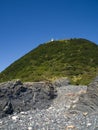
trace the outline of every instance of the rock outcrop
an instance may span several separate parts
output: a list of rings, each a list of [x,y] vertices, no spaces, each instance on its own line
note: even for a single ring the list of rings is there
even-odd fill
[[[98,77],[97,77],[92,81],[93,82],[89,84],[87,88],[87,92],[84,94],[84,93],[80,95],[78,102],[76,103],[74,109],[77,110],[90,113],[97,111],[98,111]],[[74,104],[73,105],[74,107]]]
[[[53,82],[54,83],[47,82],[29,83],[31,82],[25,83],[21,83],[20,81],[3,83],[4,84],[0,84],[0,111],[1,117],[8,116],[0,119],[0,129],[5,130],[15,130],[13,129],[22,130],[38,130],[36,129],[43,130],[67,130],[71,129],[76,130],[97,130],[98,128],[98,97],[98,80],[97,76],[96,78],[92,83],[87,86],[82,86],[70,85],[68,81],[66,79],[62,79],[62,78]]]
[[[49,107],[52,101],[56,96],[56,91],[52,83],[47,82],[46,84],[46,82],[32,83],[23,83],[19,80],[15,81],[11,81],[4,83],[0,84],[0,118],[4,117],[10,114],[12,114],[16,112],[17,113],[23,111],[25,111],[33,109],[45,109]]]

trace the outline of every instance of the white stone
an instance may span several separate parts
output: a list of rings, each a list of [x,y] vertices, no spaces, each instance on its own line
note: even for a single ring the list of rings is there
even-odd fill
[[[22,112],[19,113],[24,114],[26,113],[22,111]]]
[[[79,99],[78,96],[74,101],[73,99],[73,103],[77,103]]]
[[[0,126],[3,122],[4,121],[0,121]]]
[[[18,116],[14,116],[13,115],[12,120],[16,121],[18,118]]]
[[[91,123],[87,123],[87,127],[91,126],[92,124]]]
[[[32,130],[32,127],[28,127],[28,130]]]

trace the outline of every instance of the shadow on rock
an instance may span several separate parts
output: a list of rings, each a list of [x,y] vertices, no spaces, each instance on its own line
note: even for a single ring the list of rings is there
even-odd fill
[[[0,118],[4,117],[10,114],[14,114],[12,113],[15,112],[17,113],[22,111],[26,111],[32,109],[46,109],[51,105],[52,101],[57,95],[57,93],[52,83],[47,82],[43,82],[27,83],[23,83],[19,80],[18,80],[14,82],[12,81],[0,84]]]

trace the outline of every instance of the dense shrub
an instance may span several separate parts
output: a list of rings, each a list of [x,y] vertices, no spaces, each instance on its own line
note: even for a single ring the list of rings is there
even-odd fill
[[[97,61],[98,55],[98,45],[97,45],[94,43],[85,39],[78,39],[74,38],[76,39],[62,40],[61,40],[50,42],[43,44],[42,44],[22,57],[18,60],[16,61],[2,72],[1,71],[0,78],[0,82],[6,81],[17,78],[22,80],[25,81],[35,81],[46,80],[50,80],[54,77],[61,77],[65,76],[69,77],[74,84],[88,84],[95,76],[98,72],[98,59]]]

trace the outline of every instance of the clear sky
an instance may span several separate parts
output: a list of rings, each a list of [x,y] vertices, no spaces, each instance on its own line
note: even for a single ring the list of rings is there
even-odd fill
[[[52,37],[56,40],[60,39],[77,38],[85,38],[97,43],[98,45],[98,0],[0,0],[0,71],[2,71],[3,70],[13,62],[40,44],[49,41]]]

